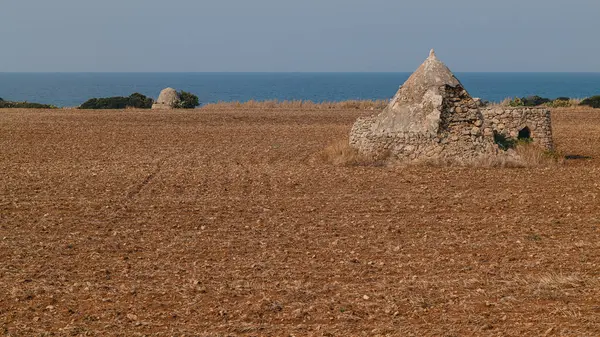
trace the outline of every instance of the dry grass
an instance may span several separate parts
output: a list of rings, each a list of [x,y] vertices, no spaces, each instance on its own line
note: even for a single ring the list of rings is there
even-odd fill
[[[320,154],[321,159],[325,162],[338,166],[353,166],[365,162],[367,158],[360,154],[357,149],[351,147],[347,139],[343,140],[337,141],[326,147]]]
[[[537,289],[556,290],[560,290],[571,289],[575,288],[580,287],[584,284],[584,280],[581,276],[576,274],[568,275],[556,273],[547,273],[536,277],[532,277],[530,281],[532,286]]]
[[[569,107],[573,107],[581,105],[579,104],[586,98],[570,98],[568,102],[567,102]]]
[[[389,157],[389,151],[374,157],[362,154],[356,149],[352,147],[347,139],[334,142],[325,148],[319,155],[324,162],[338,166],[380,166],[385,165]]]
[[[350,110],[378,110],[383,109],[388,105],[388,100],[351,100],[339,102],[325,102],[317,103],[310,101],[303,100],[281,101],[277,100],[259,101],[252,100],[245,102],[224,102],[212,103],[205,105],[200,109],[210,111],[229,109],[260,110]]]
[[[579,107],[579,105],[583,99],[575,98],[571,98],[568,100],[555,100],[544,104],[544,106],[552,108],[566,108]]]
[[[526,277],[524,281],[525,286],[529,288],[534,298],[538,298],[544,300],[554,300],[563,301],[574,294],[587,289],[598,287],[598,282],[594,278],[588,277],[583,277],[578,274],[568,274],[552,272],[539,275],[531,275]]]
[[[416,166],[443,167],[481,168],[491,167],[496,168],[511,168],[528,167],[516,156],[507,154],[502,152],[496,155],[484,155],[468,159],[442,158],[418,160],[406,163],[402,163],[404,165]]]
[[[496,105],[508,107],[510,103],[511,102],[512,102],[514,98],[512,97],[508,97],[506,98],[505,98],[501,101],[497,103],[493,103],[490,105]]]
[[[516,149],[507,151],[508,152],[500,151],[497,155],[491,156],[487,156],[481,157],[463,166],[478,167],[516,168],[530,168],[553,167],[564,163],[564,157],[560,152],[555,150],[551,151],[542,148],[535,143],[522,142],[517,144]]]
[[[527,143],[523,142],[517,144],[516,151],[517,157],[518,155],[517,163],[523,167],[549,167],[564,164],[564,156],[560,151],[556,150],[549,151],[544,149],[533,143]]]

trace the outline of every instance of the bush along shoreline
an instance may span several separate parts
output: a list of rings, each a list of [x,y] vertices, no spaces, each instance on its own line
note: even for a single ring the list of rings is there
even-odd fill
[[[121,96],[101,98],[92,98],[88,100],[79,106],[79,109],[124,109],[128,108],[149,109],[152,107],[153,99],[139,93],[134,93],[128,97],[121,97]]]
[[[74,109],[89,110],[93,109],[98,110],[112,109],[121,110],[130,108],[139,109],[151,109],[155,102],[153,98],[144,95],[136,92],[127,97],[118,96],[99,98],[93,98],[89,99],[77,107],[61,107],[65,109]],[[13,108],[28,109],[60,109],[60,107],[48,104],[34,103],[25,101],[21,102],[15,101],[10,101],[0,98],[0,109],[9,109]],[[199,97],[189,92],[183,91],[178,91],[178,102],[172,107],[178,109],[193,109],[200,106]]]
[[[23,101],[24,102],[8,101],[4,100],[0,97],[0,108],[9,108],[32,109],[58,109],[58,107],[51,105],[38,103],[34,103]]]
[[[199,106],[200,106],[199,98],[195,95],[189,92],[183,91],[183,90],[178,92],[179,97],[179,101],[176,105],[175,108],[186,109],[193,109]]]
[[[600,95],[596,95],[598,96],[593,96],[585,99],[581,101],[580,105],[591,106],[589,107],[596,108],[600,108]]]

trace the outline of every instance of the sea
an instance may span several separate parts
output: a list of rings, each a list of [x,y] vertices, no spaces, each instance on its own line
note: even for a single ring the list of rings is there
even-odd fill
[[[13,101],[24,101],[50,104],[62,107],[75,107],[93,97],[126,96],[136,92],[155,98],[163,88],[169,87],[194,93],[198,96],[202,104],[226,101],[271,100],[309,100],[314,102],[356,100],[390,99],[395,93],[400,85],[411,75],[407,73],[0,73],[0,98]],[[480,73],[459,73],[455,74],[472,96],[491,102],[498,102],[508,97],[522,97],[534,95],[550,98],[562,97],[583,98],[600,94],[600,73]]]

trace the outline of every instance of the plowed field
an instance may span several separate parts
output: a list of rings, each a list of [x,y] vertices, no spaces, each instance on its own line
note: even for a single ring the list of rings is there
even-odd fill
[[[562,166],[540,168],[463,168],[416,166],[334,166],[319,159],[319,153],[330,143],[346,137],[355,118],[366,113],[351,111],[244,111],[240,110],[176,112],[122,111],[68,111],[0,110],[0,334],[11,336],[395,336],[600,336],[600,110],[557,110],[552,118],[557,149],[569,157]]]

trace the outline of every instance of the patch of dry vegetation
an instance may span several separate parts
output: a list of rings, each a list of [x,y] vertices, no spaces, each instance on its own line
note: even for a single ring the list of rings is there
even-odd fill
[[[546,167],[560,165],[564,163],[564,156],[560,151],[556,150],[549,151],[544,149],[533,143],[522,142],[517,144],[515,151],[518,157],[517,163],[520,163],[522,167]]]
[[[554,108],[567,107],[575,107],[579,106],[583,99],[575,98],[571,98],[568,100],[553,100],[555,101],[549,103],[547,106]]]
[[[493,106],[499,106],[508,107],[509,105],[514,99],[513,97],[507,97],[502,100],[503,101],[497,102],[492,102],[488,105]]]
[[[384,153],[376,156],[369,156],[362,154],[356,149],[352,147],[347,139],[343,139],[335,142],[326,147],[319,155],[324,162],[338,166],[380,166],[385,165],[389,158],[389,152]]]
[[[587,280],[584,280],[580,275],[574,274],[568,275],[557,273],[547,273],[534,277],[530,277],[530,284],[533,289],[542,290],[563,290],[572,289],[580,287],[585,284]],[[590,281],[596,281],[594,280],[589,280]]]
[[[530,292],[533,298],[537,298],[543,300],[556,300],[561,301],[576,293],[585,292],[598,287],[599,284],[598,279],[596,279],[587,275],[559,273],[555,272],[551,272],[538,275],[528,275],[520,281]]]
[[[560,165],[564,163],[564,157],[559,151],[548,151],[535,144],[526,142],[518,143],[515,150],[505,151],[500,150],[497,154],[477,157],[468,160],[464,159],[457,160],[452,158],[444,158],[417,160],[409,162],[401,161],[394,161],[389,151],[373,157],[361,153],[350,145],[348,139],[343,139],[332,143],[319,153],[319,157],[326,163],[332,164],[336,166],[380,166],[393,163],[403,165],[441,167],[484,167],[507,168],[524,168],[547,167]]]
[[[200,109],[211,111],[229,109],[260,110],[348,110],[378,110],[383,109],[388,105],[388,100],[351,100],[339,102],[325,102],[317,103],[305,100],[286,100],[282,101],[276,100],[259,101],[251,100],[246,102],[222,102],[206,104]]]
[[[480,157],[468,162],[457,163],[460,165],[458,166],[477,167],[515,168],[525,168],[550,167],[560,165],[564,163],[564,157],[559,151],[555,150],[549,151],[542,148],[538,145],[530,142],[518,142],[515,149],[506,151],[501,150],[495,155]]]

